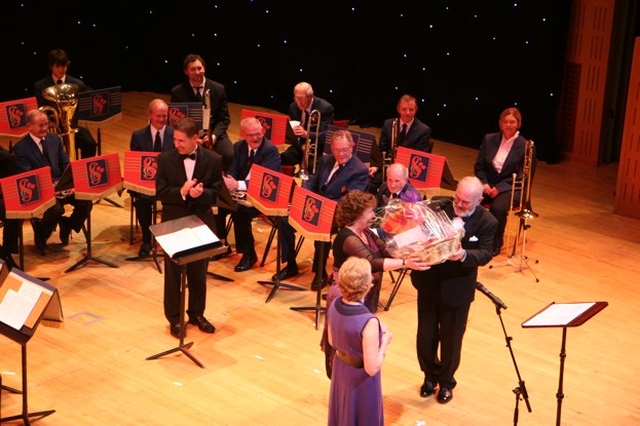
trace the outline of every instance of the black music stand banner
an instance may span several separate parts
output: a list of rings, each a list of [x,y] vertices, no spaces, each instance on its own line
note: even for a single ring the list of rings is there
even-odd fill
[[[291,203],[290,214],[290,222],[292,226],[306,238],[318,241],[330,241],[331,230],[335,211],[337,207],[338,203],[325,197],[319,195],[302,187],[296,186],[293,193],[293,199]]]
[[[157,159],[160,153],[156,152],[132,151],[126,151],[124,154],[124,177],[123,184],[124,188],[143,194],[151,196],[155,196],[156,190],[155,183],[158,166]]]
[[[293,177],[264,167],[253,163],[251,170],[251,177],[247,191],[247,196],[253,205],[264,214],[268,216],[287,216],[288,214],[291,192],[294,182]]]
[[[252,116],[258,119],[261,123],[266,132],[264,136],[276,145],[283,145],[286,143],[291,143],[296,140],[296,136],[293,134],[293,130],[289,123],[289,119],[288,115],[246,109],[241,109],[241,119]]]
[[[122,177],[120,167],[120,162],[118,153],[110,154],[72,161],[71,165],[76,198],[84,200],[95,200],[103,198],[114,192],[122,188]]]
[[[411,149],[404,147],[398,147],[395,161],[404,165],[409,169],[409,180],[414,187],[419,190],[423,189],[440,188],[446,161],[446,157]]]
[[[352,136],[355,146],[354,151],[359,159],[364,163],[368,164],[371,163],[372,156],[372,152],[374,145],[377,147],[375,136],[369,133],[348,129]],[[324,149],[324,154],[331,154],[330,144],[331,138],[334,132],[340,130],[346,130],[342,127],[333,125],[329,125],[327,128]]]
[[[168,123],[173,127],[177,121],[183,118],[190,118],[196,121],[199,129],[203,128],[203,102],[174,102],[168,104]]]
[[[38,169],[25,172],[0,179],[0,187],[4,196],[6,217],[12,219],[27,219],[35,217],[41,217],[45,211],[56,203],[55,196],[50,167],[46,166]]]
[[[122,103],[121,86],[117,86],[103,89],[81,92],[77,94],[78,102],[77,112],[78,111],[78,120],[98,123],[102,123],[113,120],[117,118],[121,118],[121,107]]]
[[[26,114],[28,110],[34,109],[38,109],[36,98],[34,97],[19,99],[0,103],[0,136],[24,136],[28,131],[26,119]]]

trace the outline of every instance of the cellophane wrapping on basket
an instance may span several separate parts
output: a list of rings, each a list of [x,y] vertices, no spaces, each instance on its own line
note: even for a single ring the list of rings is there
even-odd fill
[[[408,203],[398,200],[392,200],[379,214],[379,226],[384,232],[387,249],[393,257],[405,259],[411,257],[417,258],[431,265],[441,263],[447,260],[458,248],[460,240],[464,234],[464,222],[459,218],[450,219],[443,211],[436,211],[429,207],[430,200]]]

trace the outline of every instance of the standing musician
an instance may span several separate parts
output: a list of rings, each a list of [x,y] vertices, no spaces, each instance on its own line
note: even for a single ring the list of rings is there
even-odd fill
[[[205,61],[199,54],[188,54],[183,61],[183,70],[188,79],[172,88],[170,102],[196,102],[209,103],[210,111],[210,121],[207,133],[202,140],[203,146],[213,150],[222,156],[224,172],[228,171],[233,161],[234,154],[232,144],[227,132],[231,120],[229,110],[225,86],[218,82],[205,77]]]
[[[281,155],[282,163],[284,165],[294,166],[302,163],[304,156],[304,150],[308,139],[310,144],[319,141],[315,151],[320,158],[323,154],[327,127],[334,121],[334,106],[326,100],[315,96],[312,86],[306,82],[300,82],[293,88],[294,100],[289,107],[289,112],[290,120],[297,121],[301,124],[293,127],[293,132],[297,136],[298,140],[284,151]],[[320,121],[317,135],[315,126],[310,126],[308,120],[312,111],[315,110],[320,113]],[[310,158],[308,162],[312,163],[314,159]],[[308,170],[309,174],[315,170]]]
[[[28,110],[27,115],[27,124],[30,132],[14,146],[14,158],[18,173],[37,169],[42,167],[51,166],[52,181],[56,182],[61,178],[64,171],[69,165],[68,155],[64,150],[62,141],[58,135],[48,133],[48,116],[40,110]],[[63,245],[68,245],[71,231],[80,232],[84,223],[91,211],[93,204],[90,200],[76,200],[72,190],[56,195],[56,204],[45,211],[42,219],[32,219],[36,246],[42,255],[46,254],[48,239],[57,225],[59,225],[59,236]],[[71,216],[64,216],[66,203],[74,206]]]
[[[198,142],[198,127],[196,122],[189,118],[183,118],[174,125],[174,148],[159,155],[156,182],[156,198],[162,202],[162,222],[168,221],[195,214],[216,233],[216,224],[212,208],[216,202],[222,181],[222,160],[218,154],[213,151],[200,148]],[[187,264],[186,269],[188,292],[188,303],[187,307],[188,323],[197,325],[200,330],[206,333],[215,333],[215,328],[204,316],[206,301],[206,283],[208,259],[204,258]],[[177,338],[181,337],[181,267],[171,260],[165,252],[164,295],[164,314],[170,325],[170,334]]]
[[[278,149],[271,141],[264,136],[265,130],[260,121],[254,117],[246,117],[240,123],[240,133],[243,139],[234,144],[234,161],[228,174],[223,177],[225,184],[230,191],[247,191],[251,174],[251,165],[256,164],[278,172],[281,170],[281,163]],[[241,259],[234,269],[237,272],[249,270],[258,260],[255,250],[255,242],[251,228],[252,219],[260,214],[260,210],[238,203],[236,211],[231,213],[234,225],[236,252],[243,254]]]

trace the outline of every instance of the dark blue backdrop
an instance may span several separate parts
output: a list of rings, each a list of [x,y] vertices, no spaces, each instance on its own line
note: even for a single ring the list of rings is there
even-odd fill
[[[69,74],[82,78],[93,88],[121,85],[124,91],[151,91],[165,93],[184,78],[181,60],[189,53],[200,53],[207,62],[207,76],[226,85],[229,102],[267,107],[284,112],[292,99],[292,88],[298,81],[310,81],[317,95],[334,103],[337,116],[365,126],[381,126],[383,120],[394,115],[397,98],[408,92],[420,100],[418,116],[433,128],[433,138],[477,148],[485,132],[498,131],[497,118],[503,109],[516,104],[523,112],[523,134],[536,141],[541,159],[559,159],[559,149],[552,132],[561,88],[570,1],[546,0],[526,0],[515,2],[491,0],[460,2],[438,0],[378,2],[363,1],[288,2],[273,0],[192,1],[186,4],[143,1],[75,2],[10,1],[3,4],[2,38],[4,42],[3,83],[0,89],[0,100],[9,100],[32,95],[32,83],[48,74],[44,58],[49,48],[65,48],[72,59]]]

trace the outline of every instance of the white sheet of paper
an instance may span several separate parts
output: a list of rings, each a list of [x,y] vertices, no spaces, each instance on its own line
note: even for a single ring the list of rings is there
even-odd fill
[[[551,305],[544,311],[522,324],[524,326],[560,326],[565,325],[590,308],[595,305],[595,302],[587,302],[589,303],[553,304]]]
[[[300,121],[295,120],[291,120],[289,121],[291,128],[293,128],[300,125]]]
[[[18,291],[9,288],[0,306],[0,321],[8,325],[17,330],[19,330],[23,327],[25,322],[33,310],[42,292],[41,288],[36,284],[24,281]]]
[[[424,239],[424,235],[420,226],[415,227],[408,230],[398,234],[393,238],[396,243],[398,248],[400,248],[419,241]]]
[[[214,243],[220,241],[217,237],[206,224],[193,228],[185,228],[175,232],[156,237],[156,239],[166,253],[167,253],[171,256],[178,252],[192,248],[199,247],[203,245]]]

